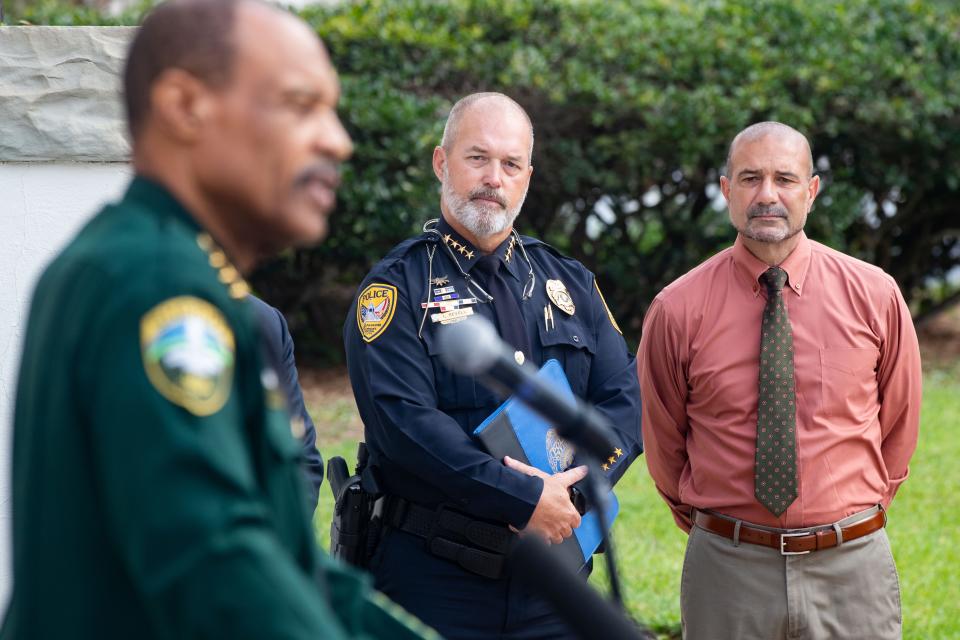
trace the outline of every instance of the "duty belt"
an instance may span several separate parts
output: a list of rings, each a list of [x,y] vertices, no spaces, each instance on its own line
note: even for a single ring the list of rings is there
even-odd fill
[[[428,508],[395,496],[389,496],[387,522],[396,529],[425,539],[427,549],[434,555],[456,563],[467,571],[492,579],[499,579],[503,574],[506,553],[514,534],[505,526],[478,520],[443,505],[435,508]]]

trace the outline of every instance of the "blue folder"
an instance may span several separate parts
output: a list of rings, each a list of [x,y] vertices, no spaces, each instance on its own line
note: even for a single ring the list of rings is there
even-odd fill
[[[478,439],[492,456],[498,459],[508,456],[552,474],[566,470],[572,464],[575,452],[573,446],[559,437],[548,421],[512,395],[473,431],[473,436]],[[602,541],[599,518],[594,510],[588,510],[582,517],[581,525],[574,531],[574,535],[557,548],[564,561],[575,571],[580,570],[597,549]],[[551,358],[541,368],[537,375],[573,404],[574,395],[560,363]],[[605,509],[608,526],[612,524],[619,511],[619,504],[614,493],[610,490]]]

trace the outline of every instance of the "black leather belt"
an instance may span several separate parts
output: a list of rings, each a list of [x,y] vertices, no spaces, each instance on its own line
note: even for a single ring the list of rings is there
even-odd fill
[[[426,547],[434,555],[456,563],[467,571],[492,579],[502,578],[505,562],[505,555],[514,536],[508,527],[478,520],[443,505],[435,508],[428,508],[395,496],[389,496],[387,506],[387,522],[395,528],[426,540]]]

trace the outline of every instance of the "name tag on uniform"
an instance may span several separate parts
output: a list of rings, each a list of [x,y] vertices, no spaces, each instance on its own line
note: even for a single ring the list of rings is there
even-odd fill
[[[431,319],[434,323],[439,322],[442,324],[448,324],[462,320],[474,313],[473,309],[470,307],[465,307],[431,315]]]

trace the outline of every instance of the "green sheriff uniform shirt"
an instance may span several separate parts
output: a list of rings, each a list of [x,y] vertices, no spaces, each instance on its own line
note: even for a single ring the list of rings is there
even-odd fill
[[[101,211],[48,267],[35,290],[21,365],[14,423],[13,496],[14,590],[0,638],[268,638],[417,637],[432,633],[370,589],[364,579],[318,552],[305,509],[298,463],[300,447],[292,436],[275,373],[265,365],[245,282],[183,207],[162,186],[136,177],[122,201]]]

